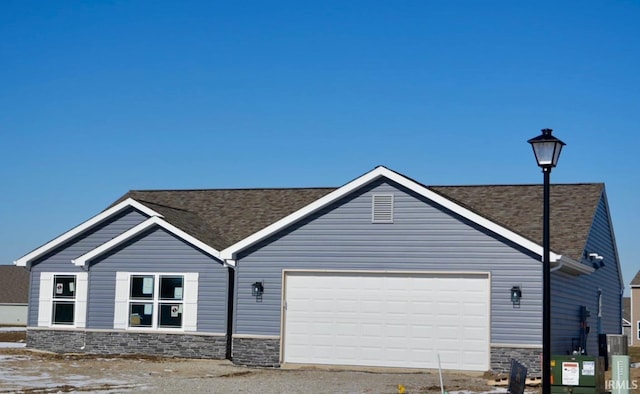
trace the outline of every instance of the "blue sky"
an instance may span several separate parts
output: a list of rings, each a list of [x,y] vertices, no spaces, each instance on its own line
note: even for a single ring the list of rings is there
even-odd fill
[[[102,210],[129,189],[154,189],[339,186],[381,164],[429,185],[541,183],[542,177],[526,141],[548,127],[567,144],[551,182],[605,182],[627,287],[640,265],[634,253],[640,196],[640,132],[640,3],[633,1],[384,1],[327,1],[317,2],[281,1],[130,1],[0,1],[0,263],[7,264]]]

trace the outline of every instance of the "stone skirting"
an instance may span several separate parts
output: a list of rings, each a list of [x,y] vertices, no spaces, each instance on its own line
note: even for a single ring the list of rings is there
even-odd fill
[[[115,354],[135,354],[174,357],[224,359],[226,352],[226,337],[185,334],[151,333],[116,331],[55,330],[27,330],[27,347],[31,348],[59,353]]]
[[[536,348],[501,347],[495,346],[491,348],[491,371],[498,373],[509,373],[511,366],[511,360],[514,359],[527,368],[527,376],[541,376],[541,358],[542,348]]]
[[[280,339],[264,338],[238,338],[234,337],[232,341],[232,360],[234,364],[267,367],[279,367]]]

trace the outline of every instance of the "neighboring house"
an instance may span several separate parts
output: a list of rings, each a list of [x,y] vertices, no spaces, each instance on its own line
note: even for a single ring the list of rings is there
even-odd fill
[[[632,280],[630,284],[631,301],[630,302],[631,318],[630,316],[631,332],[631,337],[632,339],[630,345],[633,346],[640,346],[640,270]]]
[[[28,300],[29,288],[29,272],[22,267],[18,267],[10,265],[0,265],[0,325],[8,325],[27,326],[27,320]]]
[[[275,366],[287,363],[433,368],[507,371],[512,357],[526,364],[533,373],[540,370],[542,294],[542,185],[428,187],[384,167],[378,167],[337,189],[270,189],[131,191],[102,213],[15,261],[31,270],[31,299],[27,337],[28,346],[61,352],[115,353],[142,353],[197,357],[229,358],[240,364]],[[597,355],[597,333],[621,334],[622,280],[604,184],[553,185],[551,189],[552,353],[564,354],[580,349]]]
[[[623,316],[622,321],[623,335],[627,336],[628,345],[631,346],[633,339],[631,333],[631,297],[623,297]]]

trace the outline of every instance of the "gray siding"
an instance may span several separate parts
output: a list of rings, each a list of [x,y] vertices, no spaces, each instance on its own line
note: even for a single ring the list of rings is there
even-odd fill
[[[64,244],[47,254],[39,258],[32,263],[30,282],[28,325],[33,326],[37,324],[40,277],[40,272],[79,272],[82,268],[76,267],[70,261],[106,242],[147,219],[147,217],[134,209],[128,209],[97,225]]]
[[[588,335],[587,353],[593,355],[598,355],[598,324],[597,320],[598,304],[598,289],[602,289],[602,333],[609,334],[620,334],[622,330],[621,325],[622,314],[621,297],[623,285],[620,281],[619,263],[617,257],[608,208],[604,193],[598,207],[588,239],[585,251],[602,255],[605,266],[596,270],[594,274],[577,277],[560,274],[552,274],[552,352],[562,354],[571,351],[572,339],[579,339],[579,306],[584,305],[592,312],[587,322],[591,329]],[[591,262],[584,258],[583,262],[591,266]]]
[[[247,251],[238,257],[238,269],[236,277],[236,307],[234,333],[253,335],[280,335],[282,275],[283,269],[370,270],[453,271],[491,272],[492,321],[491,330],[491,343],[514,344],[540,344],[541,326],[541,266],[539,259],[517,246],[438,206],[395,183],[378,180]],[[375,193],[394,193],[394,224],[371,224],[371,196]],[[514,309],[510,299],[510,288],[515,285],[521,286],[524,295],[519,309]],[[264,281],[264,294],[260,303],[251,295],[251,282]]]
[[[178,273],[199,272],[198,289],[198,332],[226,333],[227,271],[219,261],[188,244],[161,228],[155,228],[128,242],[120,248],[92,262],[89,273],[89,289],[87,323],[87,329],[113,329],[116,271],[168,273],[174,272]]]

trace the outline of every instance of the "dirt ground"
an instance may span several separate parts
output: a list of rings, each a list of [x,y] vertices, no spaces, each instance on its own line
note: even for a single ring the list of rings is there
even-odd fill
[[[0,393],[117,393],[140,392],[167,393],[371,393],[441,393],[439,371],[360,370],[313,367],[272,369],[237,366],[226,360],[203,360],[137,356],[107,356],[68,354],[63,355],[22,348],[0,348]],[[450,394],[461,393],[492,393],[506,392],[506,386],[495,387],[488,384],[491,377],[444,371],[443,376],[444,389]],[[24,341],[25,332],[0,332],[0,342],[15,342]],[[631,378],[640,384],[640,368],[631,368]],[[527,387],[527,393],[534,394],[539,392],[539,387]]]
[[[398,393],[401,384],[406,393],[440,393],[439,374],[431,372],[373,372],[316,368],[292,369],[266,369],[237,366],[227,361],[213,360],[171,359],[155,357],[112,357],[68,354],[61,355],[24,349],[0,348],[0,393],[53,393],[76,392],[113,393],[147,391],[157,393],[314,393]],[[442,378],[449,394],[457,391],[474,392],[487,392],[493,390],[482,377],[446,372]]]

